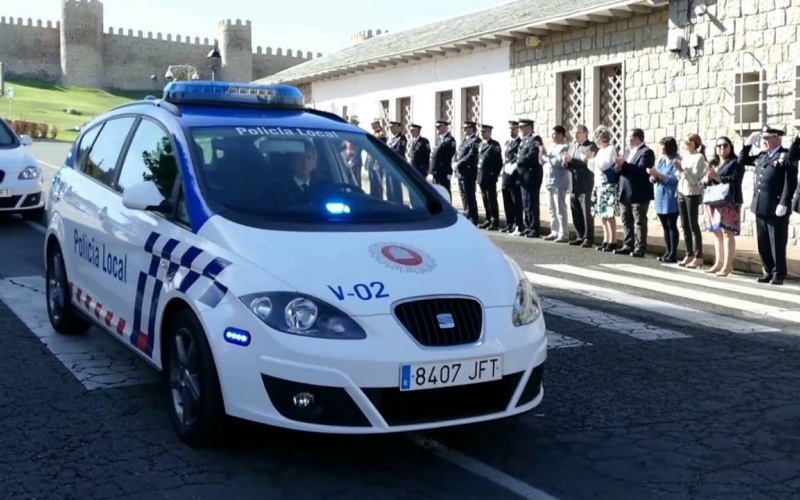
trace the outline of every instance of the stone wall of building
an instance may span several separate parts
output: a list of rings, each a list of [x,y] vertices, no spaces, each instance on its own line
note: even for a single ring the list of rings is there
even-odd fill
[[[33,78],[48,81],[52,81],[58,78],[61,73],[60,44],[60,28],[59,23],[35,21],[29,18],[24,23],[22,18],[12,18],[0,17],[0,60],[4,63],[7,73],[28,75]]]
[[[766,123],[787,130],[785,145],[789,145],[800,125],[800,89],[797,78],[800,74],[800,0],[711,0],[702,2],[675,0],[662,11],[543,38],[540,47],[528,48],[523,41],[516,42],[511,49],[513,99],[511,109],[512,116],[533,118],[537,124],[537,132],[548,142],[551,128],[559,119],[559,72],[581,69],[583,76],[583,121],[591,130],[601,123],[597,89],[598,65],[622,63],[624,78],[624,128],[642,127],[651,146],[669,134],[680,140],[695,131],[711,146],[715,137],[725,135],[733,140],[738,150],[746,136]],[[743,186],[746,207],[742,210],[742,236],[754,235],[754,217],[747,208],[753,192],[753,169],[749,167]],[[736,106],[737,74],[761,73],[761,82],[742,90],[743,101],[764,101],[748,107]],[[667,49],[669,31],[681,33],[686,41],[680,54]],[[791,217],[790,244],[800,244],[800,214]],[[707,14],[697,16],[694,7],[701,3],[707,6]],[[708,147],[707,154],[710,159],[714,147]],[[744,76],[745,83],[754,76]]]

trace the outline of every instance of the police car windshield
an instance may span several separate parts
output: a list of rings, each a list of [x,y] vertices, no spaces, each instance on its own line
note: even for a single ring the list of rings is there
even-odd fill
[[[200,166],[201,183],[208,201],[225,215],[229,212],[252,219],[315,223],[345,220],[361,223],[392,223],[429,218],[443,210],[440,202],[422,187],[423,179],[412,179],[411,174],[400,167],[400,163],[390,150],[380,148],[376,140],[363,133],[264,126],[260,127],[195,127],[189,131],[196,150],[195,160]]]

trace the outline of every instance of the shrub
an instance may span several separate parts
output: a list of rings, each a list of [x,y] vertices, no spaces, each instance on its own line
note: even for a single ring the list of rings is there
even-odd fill
[[[59,132],[59,130],[57,126],[54,125],[50,127],[48,134],[49,139],[56,139]]]

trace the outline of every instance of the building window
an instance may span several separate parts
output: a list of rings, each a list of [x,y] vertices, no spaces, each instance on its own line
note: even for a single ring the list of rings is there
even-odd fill
[[[464,88],[464,111],[465,121],[472,121],[478,124],[481,124],[481,95],[479,86]]]
[[[608,127],[613,136],[613,143],[618,146],[623,145],[625,136],[624,125],[625,100],[624,93],[624,77],[622,65],[616,64],[597,68],[597,81],[599,97],[599,125]]]
[[[388,123],[390,119],[389,116],[389,100],[384,100],[379,102],[379,108],[380,114],[378,118],[381,126],[384,130],[388,130]]]
[[[412,110],[411,97],[405,97],[397,100],[397,106],[399,110],[401,127],[402,132],[410,141],[410,126],[412,122]]]
[[[582,70],[559,73],[557,80],[558,84],[557,91],[557,111],[559,114],[556,121],[567,129],[567,138],[572,141],[571,133],[573,128],[584,123],[584,91]]]
[[[449,122],[452,124],[454,117],[454,112],[453,91],[451,90],[445,91],[437,92],[437,120],[444,120]]]
[[[761,95],[762,74],[759,70],[754,72],[745,72],[737,73],[735,77],[735,96],[734,119],[736,124],[747,125],[743,128],[757,128],[761,122],[760,111],[762,102]]]

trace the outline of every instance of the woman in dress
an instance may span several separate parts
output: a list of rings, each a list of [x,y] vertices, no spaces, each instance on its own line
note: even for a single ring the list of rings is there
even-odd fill
[[[710,186],[725,184],[729,185],[727,196],[721,204],[712,203],[715,198],[706,193],[704,208],[707,229],[714,234],[715,263],[706,273],[714,273],[718,276],[728,276],[733,269],[736,242],[735,237],[740,234],[741,207],[743,203],[742,185],[745,172],[745,166],[739,163],[738,159],[734,152],[731,140],[727,137],[721,137],[716,141],[714,157],[709,163],[703,184],[707,192]]]
[[[677,224],[679,213],[679,207],[677,193],[679,181],[679,172],[675,162],[680,161],[677,142],[673,137],[665,137],[660,141],[661,155],[655,167],[648,169],[651,183],[655,184],[654,208],[663,228],[666,250],[662,256],[658,257],[659,261],[670,263],[677,263],[677,251],[679,236]]]
[[[619,174],[614,167],[617,151],[612,142],[613,136],[610,130],[604,126],[600,126],[595,131],[593,135],[597,151],[592,161],[595,178],[595,183],[592,195],[592,216],[602,220],[603,234],[603,242],[598,251],[612,252],[617,248],[616,241],[616,218],[619,214]]]

